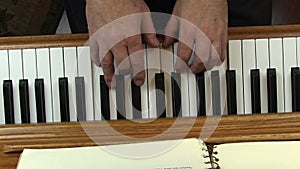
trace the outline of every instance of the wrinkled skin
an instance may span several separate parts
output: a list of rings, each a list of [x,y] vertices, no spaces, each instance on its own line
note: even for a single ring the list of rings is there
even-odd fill
[[[172,17],[166,27],[165,32],[166,37],[163,46],[168,47],[174,42],[173,38],[178,31],[179,37],[178,52],[178,56],[184,63],[188,64],[191,56],[194,45],[195,45],[195,52],[196,56],[190,67],[191,71],[194,73],[199,73],[199,72],[212,69],[216,65],[220,65],[224,60],[227,54],[226,48],[227,42],[228,18],[228,11],[227,0],[177,0],[173,13],[173,16],[177,16],[184,19],[179,21],[176,17]],[[175,68],[180,71],[184,66],[177,62]],[[190,26],[191,22],[195,27]],[[198,28],[201,31],[197,31]],[[185,20],[189,22],[188,24]]]
[[[110,88],[112,84],[112,79],[115,71],[114,64],[114,60],[115,60],[120,74],[127,74],[131,72],[135,75],[134,82],[139,86],[143,84],[145,79],[144,62],[141,52],[143,49],[141,34],[141,30],[144,29],[143,32],[153,32],[144,35],[147,43],[154,47],[159,47],[159,42],[155,34],[155,30],[149,13],[144,15],[138,15],[130,18],[117,21],[110,25],[106,25],[117,19],[133,14],[146,12],[150,12],[149,9],[143,0],[87,0],[87,17],[90,39],[91,53],[93,60],[98,66],[102,66],[105,76],[105,81]],[[129,60],[129,55],[140,55],[138,56],[133,56]],[[98,30],[102,28],[99,32]]]
[[[143,50],[142,40],[140,32],[150,32],[143,35],[145,39],[150,46],[159,47],[159,41],[156,37],[151,17],[149,13],[139,15],[133,19],[120,21],[110,27],[106,25],[117,19],[133,14],[145,12],[151,12],[143,0],[87,0],[87,17],[89,29],[91,52],[94,61],[98,66],[102,66],[105,76],[106,83],[110,86],[112,85],[112,78],[115,72],[114,63],[114,59],[117,65],[119,73],[123,74],[127,74],[131,72],[134,76],[134,82],[139,86],[143,84],[145,77],[143,53],[137,52]],[[179,36],[178,56],[184,63],[188,64],[194,46],[196,56],[193,62],[189,65],[192,72],[195,73],[211,69],[214,65],[220,65],[226,56],[228,13],[227,0],[177,0],[176,4],[174,8],[173,15],[168,23],[165,29],[165,38],[163,46],[168,47],[174,43],[174,38],[178,32]],[[177,62],[175,68],[180,72],[185,66],[181,62]],[[104,28],[102,35],[97,34],[97,30]],[[109,41],[115,42],[108,45],[105,44]],[[190,23],[195,25],[191,27]],[[120,41],[117,39],[123,39]]]

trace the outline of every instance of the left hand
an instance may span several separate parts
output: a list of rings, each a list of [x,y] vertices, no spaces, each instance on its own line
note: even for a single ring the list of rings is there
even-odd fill
[[[191,57],[194,46],[195,44],[195,58],[193,62],[190,66],[191,71],[194,73],[199,73],[199,72],[212,69],[216,65],[220,65],[226,57],[227,53],[227,41],[228,19],[228,9],[227,0],[177,0],[176,4],[174,8],[173,15],[170,19],[165,29],[165,36],[164,47],[168,47],[174,42],[174,38],[177,32],[179,32],[178,56],[186,65],[182,65],[182,62],[177,62],[175,66],[177,71],[181,71],[188,63]]]

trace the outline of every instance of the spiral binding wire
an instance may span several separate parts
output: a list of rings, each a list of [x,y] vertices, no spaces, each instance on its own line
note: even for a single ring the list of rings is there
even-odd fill
[[[205,165],[210,166],[210,167],[204,169],[220,169],[220,167],[218,163],[219,159],[216,157],[218,153],[218,152],[214,150],[218,147],[216,146],[213,147],[213,151],[211,156],[209,155],[209,151],[205,143],[203,143],[203,146],[202,151],[205,151],[205,154],[203,154],[203,158],[207,159],[208,161],[205,162]]]

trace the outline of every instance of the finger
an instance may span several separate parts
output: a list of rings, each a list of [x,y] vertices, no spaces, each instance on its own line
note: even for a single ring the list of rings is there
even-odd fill
[[[224,26],[220,24],[216,24],[213,28],[212,26],[213,31],[210,31],[209,36],[209,37],[212,41],[211,40],[212,45],[211,49],[210,58],[208,65],[208,70],[212,69],[214,66],[218,66],[221,65],[222,61],[221,55],[222,53],[222,43],[224,31]]]
[[[211,45],[211,43],[207,36],[202,32],[198,32],[196,36],[195,45],[195,60],[192,65],[191,68],[194,73],[197,73],[206,70],[206,67],[210,59]],[[197,61],[196,59],[197,57]]]
[[[178,56],[175,66],[176,71],[181,72],[187,71],[185,70],[188,66],[188,63],[190,59],[190,57],[192,53],[192,49],[188,46],[182,42],[179,42],[178,45],[178,54],[177,54]]]
[[[103,58],[101,61],[101,66],[103,70],[104,74],[104,78],[107,85],[107,86],[111,88],[113,86],[112,83],[112,79],[114,75],[114,59],[113,55],[111,51],[109,51]]]
[[[228,37],[227,28],[228,30],[227,25],[225,29],[226,30],[224,30],[222,38],[222,42],[221,46],[222,48],[221,57],[221,61],[224,62],[224,61],[227,57],[227,41]]]
[[[208,65],[212,66],[208,69],[212,69],[214,66],[218,66],[221,65],[222,61],[221,59],[221,55],[222,49],[221,48],[222,44],[221,46],[222,42],[221,39],[219,39],[217,40],[212,42],[211,54],[210,58],[209,63]]]
[[[205,70],[205,68],[204,64],[198,55],[195,53],[195,58],[191,66],[191,71],[196,74],[197,73],[201,72]]]
[[[135,35],[135,36],[128,38],[128,50],[130,58],[131,68],[132,66],[132,71],[134,78],[134,82],[137,86],[141,86],[144,82],[145,80],[145,76],[144,59],[144,52],[141,37],[140,35]]]
[[[219,45],[220,47],[221,42],[219,41],[214,41],[211,46],[212,46],[211,48],[209,60],[206,64],[205,66],[207,70],[210,70],[216,66],[222,65],[220,64],[222,63],[220,57],[220,56],[217,51],[217,49],[220,50]]]
[[[90,47],[90,50],[91,58],[94,64],[96,64],[98,66],[102,65],[100,63],[99,49],[98,44],[93,38],[90,38],[89,42],[90,44],[89,43]]]
[[[178,31],[179,23],[176,17],[177,16],[172,15],[170,18],[170,19],[166,26],[165,31],[165,37],[163,45],[164,48],[168,48],[169,47],[174,43],[176,36],[176,35]]]
[[[134,83],[138,86],[140,86],[144,84],[146,74],[145,73],[144,61],[144,57],[141,57],[139,56],[145,53],[142,51],[140,51],[136,52],[140,54],[135,55],[131,57],[130,57],[134,79]]]
[[[142,32],[144,35],[146,41],[150,46],[154,47],[158,47],[160,43],[157,37],[156,36],[156,31],[154,27],[150,12],[145,12],[147,13],[143,13],[142,26]]]
[[[190,59],[191,56],[194,43],[194,29],[187,25],[183,23],[184,24],[180,25],[179,36],[178,50],[178,54],[177,54],[180,60],[181,58],[182,62],[176,62],[175,69],[180,72],[187,71],[185,70],[188,66],[188,63]]]
[[[127,46],[125,40],[124,40],[120,42],[111,49],[112,52],[116,61],[117,67],[118,72],[121,74],[129,74],[130,70],[130,62],[128,56],[128,51]]]

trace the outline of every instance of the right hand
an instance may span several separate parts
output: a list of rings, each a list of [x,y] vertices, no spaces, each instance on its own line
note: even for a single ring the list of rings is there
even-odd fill
[[[142,43],[141,32],[148,32],[145,34],[145,39],[148,44],[154,47],[159,47],[159,40],[156,38],[155,29],[153,25],[150,13],[134,15],[131,14],[134,14],[146,12],[151,12],[143,0],[87,0],[86,10],[87,12],[87,18],[89,30],[91,53],[93,62],[102,67],[106,83],[110,88],[112,85],[112,79],[115,73],[114,60],[116,61],[117,67],[120,74],[127,74],[132,72],[134,76],[134,81],[136,85],[140,86],[144,83],[145,77],[144,59],[143,47]]]

